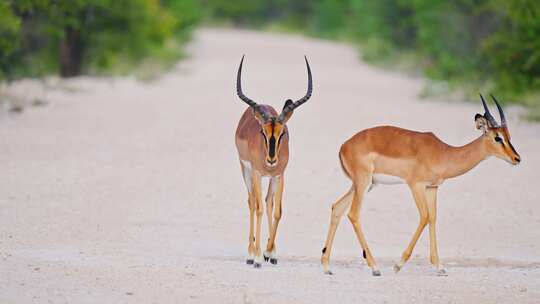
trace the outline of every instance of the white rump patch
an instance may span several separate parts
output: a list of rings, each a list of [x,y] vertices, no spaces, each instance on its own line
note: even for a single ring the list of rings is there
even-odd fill
[[[396,176],[383,174],[373,174],[372,181],[373,179],[373,184],[381,184],[392,185],[399,184],[403,184],[406,182],[401,178]]]

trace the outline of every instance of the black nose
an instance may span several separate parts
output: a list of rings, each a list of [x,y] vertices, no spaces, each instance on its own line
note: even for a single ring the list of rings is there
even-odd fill
[[[521,160],[520,157],[514,157],[514,161],[518,163],[520,163]]]
[[[278,160],[275,159],[273,160],[268,160],[267,159],[268,163],[273,164]]]

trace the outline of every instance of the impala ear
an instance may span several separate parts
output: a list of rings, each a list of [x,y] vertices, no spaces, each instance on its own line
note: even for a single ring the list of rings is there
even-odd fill
[[[482,130],[484,134],[486,134],[488,130],[488,122],[486,118],[482,115],[480,114],[476,114],[475,117],[475,121],[476,127],[478,130]]]
[[[283,111],[288,107],[293,104],[293,101],[291,99],[287,99],[283,107],[282,114],[280,115],[282,122],[282,123],[286,123],[290,118],[292,115],[294,110],[290,111],[285,111],[287,112]]]
[[[259,123],[260,124],[262,125],[263,124],[266,122],[266,118],[261,112],[254,109],[253,108],[253,112],[254,116]]]

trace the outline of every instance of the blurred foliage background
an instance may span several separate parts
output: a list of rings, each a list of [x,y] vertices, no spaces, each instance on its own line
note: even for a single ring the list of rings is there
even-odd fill
[[[166,62],[176,60],[180,55],[180,45],[187,39],[190,30],[200,18],[201,11],[194,0],[4,0],[0,0],[0,77],[9,80],[25,77],[34,77],[54,73],[67,77],[79,75],[84,73],[127,72],[129,67],[153,58],[158,62]]]
[[[540,1],[536,0],[361,0],[320,0],[314,1],[302,0],[294,1],[272,0],[206,0],[205,4],[210,10],[210,16],[216,20],[229,21],[236,25],[259,27],[270,24],[271,28],[286,29],[326,38],[352,41],[359,46],[365,61],[388,66],[406,66],[421,70],[430,79],[444,81],[451,88],[459,88],[470,94],[476,95],[479,90],[494,92],[505,100],[539,106],[540,78]]]
[[[331,39],[347,40],[358,45],[364,59],[370,62],[392,66],[408,65],[422,71],[426,76],[469,92],[490,91],[500,95],[501,99],[539,106],[540,78],[540,1],[536,0],[317,0],[55,0],[0,0],[0,78],[7,80],[53,73],[66,77],[87,73],[125,73],[135,66],[148,61],[169,64],[178,59],[191,30],[198,24],[203,23],[294,31]]]

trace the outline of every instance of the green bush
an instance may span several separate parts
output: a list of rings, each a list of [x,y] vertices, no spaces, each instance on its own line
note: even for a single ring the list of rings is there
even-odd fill
[[[274,0],[205,0],[203,5],[213,19],[230,20],[233,24],[257,26],[267,23],[289,24],[308,33],[333,38],[345,36],[360,43],[364,59],[374,62],[397,62],[396,58],[405,57],[407,61],[413,59],[429,78],[448,81],[453,85],[473,90],[488,88],[500,95],[502,100],[514,100],[540,92],[540,1],[536,0],[337,0],[294,1]],[[540,99],[532,102],[540,104]],[[298,20],[292,24],[289,20]]]
[[[171,39],[184,38],[199,18],[198,10],[194,0],[17,0],[2,0],[0,7],[0,30],[2,34],[0,41],[0,74],[10,78],[29,76],[37,76],[49,73],[58,73],[67,77],[89,72],[104,72],[114,70],[119,66],[132,66],[149,56],[164,54],[163,50],[168,46]]]
[[[203,5],[212,19],[220,21],[228,20],[237,25],[260,25],[268,20],[265,11],[265,1],[261,0],[204,0]]]
[[[350,19],[350,23],[352,31],[360,41],[377,39],[390,42],[395,45],[399,45],[403,47],[410,47],[414,43],[415,35],[415,29],[412,24],[412,14],[411,5],[407,5],[405,1],[395,0],[383,0],[379,1],[359,0],[350,0],[350,6],[352,15]]]
[[[168,10],[170,14],[174,17],[174,30],[175,34],[183,38],[188,34],[203,16],[200,5],[193,0],[161,0],[163,7]]]
[[[420,64],[428,77],[473,87],[491,86],[496,92],[504,97],[516,99],[527,93],[540,91],[540,2],[533,0],[458,0],[454,1],[436,0],[384,0],[380,1],[358,0],[349,0],[352,16],[350,24],[352,33],[363,46],[364,59],[378,62],[392,59],[401,53],[416,52],[421,60]]]
[[[10,70],[10,62],[16,49],[17,49],[21,25],[21,21],[19,17],[14,14],[7,2],[0,2],[0,79],[5,78]]]
[[[201,6],[204,10],[207,17],[210,21],[225,22],[231,23],[238,26],[243,26],[260,27],[272,23],[279,23],[287,27],[307,29],[312,18],[314,7],[319,1],[303,0],[290,1],[288,0],[201,0]]]
[[[500,95],[502,100],[515,100],[527,97],[527,103],[540,104],[540,100],[534,98],[540,91],[540,2],[536,0],[339,0],[161,0],[0,0],[0,77],[15,77],[55,72],[68,76],[84,72],[97,72],[110,71],[119,66],[129,67],[145,58],[154,57],[176,58],[177,49],[167,47],[184,41],[195,24],[202,18],[212,21],[227,22],[235,25],[260,27],[269,24],[276,25],[330,38],[346,37],[360,44],[365,59],[378,62],[397,62],[396,58],[413,59],[429,78],[448,81],[452,84],[474,88],[486,87]]]
[[[540,91],[540,2],[532,0],[516,0],[506,1],[497,0],[489,2],[492,10],[500,19],[500,28],[487,37],[482,51],[490,67],[490,73],[498,85],[498,91],[514,93],[519,95],[531,91]]]
[[[317,3],[314,10],[314,22],[313,30],[322,35],[327,36],[339,36],[339,33],[344,31],[346,27],[347,21],[346,17],[347,13],[348,4],[346,0],[322,0]]]

